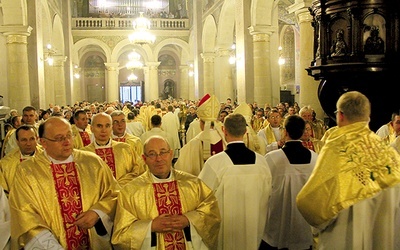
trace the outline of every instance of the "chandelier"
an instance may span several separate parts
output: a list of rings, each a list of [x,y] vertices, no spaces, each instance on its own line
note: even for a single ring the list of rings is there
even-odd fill
[[[141,56],[135,50],[128,55],[128,61],[125,66],[129,70],[139,69],[143,67],[143,63],[140,60]]]
[[[132,33],[129,37],[130,42],[134,44],[144,45],[145,44],[153,44],[155,41],[156,37],[152,34],[149,31],[151,24],[150,20],[149,20],[143,16],[143,12],[139,12],[140,16],[133,22],[134,33]]]
[[[128,81],[134,81],[138,79],[138,77],[133,73],[132,73],[128,76],[127,80],[128,78]]]

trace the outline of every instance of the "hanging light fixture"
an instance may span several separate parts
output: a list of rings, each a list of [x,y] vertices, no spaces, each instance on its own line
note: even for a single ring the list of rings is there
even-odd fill
[[[47,62],[49,66],[53,66],[54,62],[54,56],[56,53],[57,52],[53,49],[51,44],[47,44],[46,47],[45,51],[44,52],[44,61],[46,61]]]
[[[133,24],[134,32],[129,37],[130,42],[134,44],[144,45],[145,44],[152,44],[154,43],[156,38],[155,35],[151,34],[149,31],[151,24],[150,20],[149,20],[143,16],[143,12],[139,12],[140,16],[135,20]]]
[[[141,57],[140,54],[135,51],[132,51],[128,56],[128,61],[126,65],[125,65],[128,70],[132,70],[136,69],[141,68],[143,67],[143,63],[140,60]]]
[[[132,73],[128,76],[127,80],[128,78],[128,81],[134,81],[138,79],[138,77],[133,73]]]

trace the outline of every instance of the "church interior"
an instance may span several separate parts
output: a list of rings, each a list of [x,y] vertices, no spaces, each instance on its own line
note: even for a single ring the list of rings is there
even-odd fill
[[[282,101],[312,107],[319,118],[334,117],[335,104],[340,94],[349,90],[360,90],[370,98],[372,105],[371,128],[375,129],[389,121],[391,112],[400,108],[397,96],[399,85],[392,81],[397,77],[400,41],[399,28],[399,3],[392,1],[376,1],[262,0],[204,0],[200,1],[180,0],[54,0],[30,1],[0,0],[0,76],[0,83],[4,106],[19,110],[28,105],[46,109],[50,103],[62,106],[84,100],[90,102],[137,101],[147,102],[167,98],[197,100],[207,93],[214,94],[222,101],[230,98],[237,103],[257,103],[261,108],[266,104],[275,105]]]

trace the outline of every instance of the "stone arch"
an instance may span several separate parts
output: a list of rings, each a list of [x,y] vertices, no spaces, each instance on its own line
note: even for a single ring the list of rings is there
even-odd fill
[[[158,43],[154,49],[154,56],[158,58],[160,51],[167,45],[175,45],[181,48],[182,50],[180,54],[182,63],[183,62],[187,62],[190,57],[188,56],[190,55],[189,44],[186,42],[180,39],[174,38],[170,38],[163,40],[159,43]]]
[[[142,46],[134,44],[133,44],[128,40],[130,39],[125,39],[115,44],[117,45],[113,48],[112,53],[110,59],[111,60],[107,62],[117,62],[121,55],[122,54],[126,52],[126,50],[133,48],[142,56],[145,62],[150,61],[154,61],[154,54],[150,46],[146,44],[142,45]]]
[[[202,35],[203,33],[202,38],[203,52],[214,52],[215,48],[217,33],[216,23],[214,17],[210,15],[206,17],[203,28]]]
[[[296,60],[295,56],[296,50],[296,40],[295,42],[296,31],[292,25],[284,25],[281,30],[280,35],[280,45],[282,49],[279,56],[285,59],[285,63],[280,66],[281,81],[280,83],[285,90],[288,89],[292,91],[292,93],[295,92],[295,66]]]
[[[217,49],[219,48],[226,49],[230,47],[235,41],[234,42],[235,33],[234,35],[235,23],[235,11],[234,4],[227,1],[226,0],[222,7],[219,19],[218,27],[217,42]]]
[[[57,52],[57,54],[62,55],[64,55],[64,50],[65,46],[64,41],[64,36],[63,32],[62,21],[60,17],[56,14],[53,19],[52,39],[52,44],[54,48]]]
[[[4,0],[3,0],[1,1],[3,16],[3,25],[21,25],[25,26],[28,25],[27,8],[27,1]]]
[[[79,60],[82,55],[90,51],[97,50],[95,51],[100,51],[104,54],[106,62],[110,60],[111,56],[111,51],[108,45],[104,43],[104,42],[97,39],[90,38],[86,38],[76,42],[73,46],[72,53],[72,61],[73,63],[78,65],[80,64]]]
[[[251,21],[252,26],[262,26],[275,25],[274,22],[274,11],[277,11],[278,1],[272,0],[253,0],[251,6],[251,14],[252,12]]]

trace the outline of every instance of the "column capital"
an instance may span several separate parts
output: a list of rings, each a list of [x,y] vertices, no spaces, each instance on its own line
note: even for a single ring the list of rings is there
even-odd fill
[[[235,50],[224,48],[219,48],[215,51],[217,52],[215,53],[217,57],[226,57],[230,56],[233,52]]]
[[[272,34],[258,33],[260,34],[255,34],[251,37],[253,37],[253,42],[269,42],[270,40],[270,35]]]
[[[300,10],[304,10],[308,11],[308,8],[311,7],[312,4],[312,0],[295,0],[295,3],[287,8],[288,13],[292,13],[296,12]]]
[[[269,36],[278,31],[278,27],[277,26],[267,25],[257,25],[255,26],[250,26],[248,29],[250,33],[250,35],[254,35],[253,36],[260,34],[264,34],[269,35]]]
[[[214,62],[215,56],[216,58],[216,53],[212,52],[205,52],[200,54],[204,62]]]
[[[2,33],[6,36],[15,35],[26,36],[30,36],[31,32],[34,29],[30,26],[12,26],[7,25],[3,26],[0,26],[0,33]]]
[[[104,66],[105,64],[107,70],[110,71],[115,71],[119,70],[119,63],[104,63]]]
[[[312,20],[313,20],[309,10],[309,6],[310,8],[312,4],[312,1],[310,0],[296,0],[295,4],[292,5],[287,8],[288,12],[291,13],[295,13],[297,21],[299,24],[305,22],[312,22]]]
[[[157,70],[159,65],[160,65],[161,62],[146,62],[146,66],[147,66],[149,70]]]

